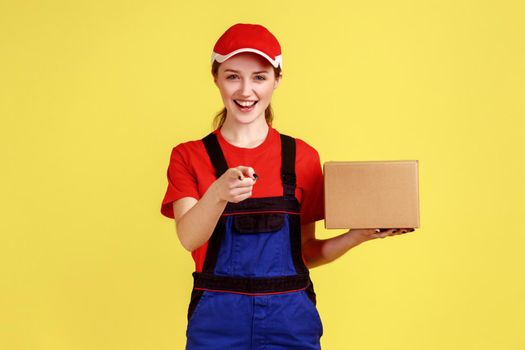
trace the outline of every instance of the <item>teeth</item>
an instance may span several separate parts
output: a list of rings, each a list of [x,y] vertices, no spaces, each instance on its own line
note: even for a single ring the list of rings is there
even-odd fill
[[[248,107],[253,105],[258,101],[245,101],[235,100],[235,102],[236,102],[240,105],[244,107]]]

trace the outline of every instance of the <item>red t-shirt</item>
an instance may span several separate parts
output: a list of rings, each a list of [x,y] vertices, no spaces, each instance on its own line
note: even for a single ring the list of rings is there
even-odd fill
[[[167,173],[168,185],[161,207],[161,213],[168,218],[174,218],[172,203],[177,200],[184,197],[192,197],[199,200],[211,184],[216,180],[214,168],[204,146],[203,142],[199,139],[178,144],[172,149]],[[252,167],[258,176],[257,183],[253,186],[252,197],[257,198],[262,197],[283,196],[283,189],[280,175],[281,157],[281,142],[279,132],[270,126],[266,139],[258,146],[254,148],[240,148],[229,143],[222,136],[218,129],[214,130],[229,168],[235,167],[240,165]],[[323,176],[318,152],[304,141],[296,138],[296,159],[295,166],[297,185],[295,194],[301,206],[300,212],[301,224],[313,222],[324,219],[324,197]],[[196,271],[201,272],[207,248],[207,243],[191,252],[196,264]]]

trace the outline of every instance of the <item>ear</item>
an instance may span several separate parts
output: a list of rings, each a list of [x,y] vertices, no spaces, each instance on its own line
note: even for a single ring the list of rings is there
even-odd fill
[[[277,88],[279,85],[282,79],[282,74],[281,72],[278,78],[277,77],[274,83],[274,90],[277,89]]]

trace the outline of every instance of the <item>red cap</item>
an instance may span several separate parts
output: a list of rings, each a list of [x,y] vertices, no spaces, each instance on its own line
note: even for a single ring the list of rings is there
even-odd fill
[[[282,57],[280,45],[275,36],[267,29],[263,26],[258,24],[253,24],[239,23],[232,26],[223,33],[216,43],[214,47],[211,59],[212,64],[215,60],[221,63],[240,52],[254,52],[264,57],[276,68],[282,65]]]

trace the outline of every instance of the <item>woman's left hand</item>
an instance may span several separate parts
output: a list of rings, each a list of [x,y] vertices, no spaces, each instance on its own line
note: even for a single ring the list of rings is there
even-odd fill
[[[353,236],[360,243],[370,240],[378,238],[384,238],[390,236],[400,235],[408,232],[412,232],[416,229],[412,228],[393,228],[389,229],[350,229],[347,234]]]

